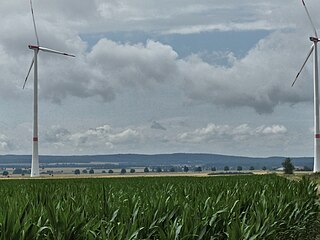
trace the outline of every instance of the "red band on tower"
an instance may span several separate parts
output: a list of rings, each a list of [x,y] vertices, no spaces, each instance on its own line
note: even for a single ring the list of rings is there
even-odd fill
[[[38,137],[33,137],[33,141],[38,141]]]
[[[315,138],[320,138],[320,134],[315,134]]]

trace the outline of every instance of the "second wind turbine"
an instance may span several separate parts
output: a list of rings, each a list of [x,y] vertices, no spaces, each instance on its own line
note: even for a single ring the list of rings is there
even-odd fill
[[[34,51],[34,56],[31,63],[30,67],[24,82],[23,87],[24,88],[27,81],[30,73],[32,69],[33,66],[34,68],[34,93],[33,106],[34,114],[33,125],[32,156],[31,173],[31,177],[35,177],[40,176],[39,169],[38,145],[38,55],[39,51],[47,52],[52,53],[63,55],[71,57],[75,57],[74,55],[70,54],[43,47],[40,46],[34,15],[32,0],[30,0],[31,11],[36,39],[37,41],[37,45],[29,45],[28,48]]]
[[[304,62],[297,75],[292,85],[293,86],[298,78],[301,72],[305,66],[313,51],[314,55],[313,67],[314,93],[314,165],[313,172],[320,172],[320,135],[319,102],[319,90],[318,67],[318,52],[317,45],[320,40],[319,40],[316,29],[305,3],[304,0],[302,0],[302,3],[304,7],[312,27],[314,32],[314,36],[309,38],[312,43],[313,41],[313,43],[305,61]]]

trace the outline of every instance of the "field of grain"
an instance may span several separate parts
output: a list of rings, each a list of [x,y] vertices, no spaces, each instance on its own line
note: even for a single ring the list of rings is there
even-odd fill
[[[315,239],[319,226],[319,208],[316,187],[313,183],[305,179],[298,181],[293,181],[274,175],[256,175],[248,176],[184,177],[99,178],[75,179],[16,179],[0,181],[0,239],[157,239],[291,239]]]

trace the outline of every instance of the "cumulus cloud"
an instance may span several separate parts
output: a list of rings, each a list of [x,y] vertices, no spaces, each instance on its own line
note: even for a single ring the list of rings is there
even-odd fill
[[[301,102],[312,100],[312,81],[306,81],[295,88],[291,88],[291,84],[303,58],[293,58],[291,46],[300,46],[300,48],[295,50],[295,56],[304,56],[304,45],[300,37],[296,37],[296,33],[276,32],[266,38],[260,41],[244,58],[235,60],[230,67],[218,66],[214,66],[205,62],[196,55],[192,56],[180,63],[181,72],[188,73],[184,75],[185,84],[184,89],[188,97],[194,100],[219,105],[226,107],[248,107],[252,108],[259,113],[269,113],[273,112],[274,108],[280,104],[295,104]],[[300,78],[312,78],[308,73]]]
[[[212,142],[221,140],[226,141],[230,140],[237,141],[243,141],[251,139],[263,138],[268,137],[280,137],[287,133],[287,129],[285,126],[281,125],[264,126],[264,125],[255,128],[251,127],[247,124],[242,124],[237,126],[223,125],[218,125],[211,123],[204,128],[199,128],[194,130],[194,131],[182,133],[177,136],[177,141],[189,143],[199,143]]]
[[[13,146],[11,142],[9,140],[7,136],[3,134],[0,134],[0,152],[4,152],[8,151],[13,150]]]
[[[73,96],[81,98],[97,97],[106,102],[114,100],[117,93],[122,92],[126,89],[131,88],[135,88],[139,90],[148,89],[154,89],[158,84],[162,84],[173,79],[177,70],[176,61],[177,55],[170,46],[166,45],[150,40],[145,45],[141,44],[132,45],[126,44],[120,44],[106,39],[102,39],[94,46],[90,52],[84,52],[75,59],[51,59],[51,62],[43,66],[45,74],[42,78],[46,80],[41,83],[41,96],[54,102],[59,103],[68,96]]]
[[[44,140],[49,143],[53,143],[62,142],[68,139],[71,135],[71,134],[66,128],[60,127],[58,124],[57,126],[53,126],[45,132],[44,136]]]
[[[291,83],[302,59],[292,57],[291,46],[300,44],[304,45],[301,37],[297,38],[296,33],[274,32],[267,38],[262,40],[243,58],[237,59],[233,56],[229,67],[212,65],[204,61],[196,54],[190,56],[185,59],[179,59],[177,54],[170,46],[150,40],[145,45],[139,44],[134,45],[117,43],[106,39],[100,40],[89,53],[83,53],[83,58],[75,63],[67,62],[70,67],[66,70],[66,62],[57,65],[62,69],[46,69],[48,81],[42,84],[42,96],[59,103],[68,96],[74,96],[82,98],[99,97],[104,101],[111,101],[115,99],[117,94],[133,88],[139,90],[155,90],[159,84],[178,87],[183,91],[186,97],[193,101],[212,104],[225,107],[247,107],[252,108],[260,114],[273,112],[274,108],[280,104],[293,104],[312,100],[312,92],[309,92],[313,81],[306,81],[295,88],[291,88]],[[302,56],[305,48],[296,50],[297,55]],[[300,78],[311,78],[310,74],[305,74]],[[54,71],[62,73],[58,75]]]
[[[89,130],[76,132],[72,133],[68,130],[64,128],[57,126],[52,126],[45,134],[45,140],[47,144],[53,144],[57,147],[63,149],[63,148],[67,149],[71,148],[72,149],[78,148],[83,149],[89,149],[93,147],[99,149],[106,149],[104,150],[112,149],[120,145],[130,145],[141,142],[143,136],[138,130],[130,128],[126,128],[122,129],[118,128],[113,128],[109,125],[103,125]]]

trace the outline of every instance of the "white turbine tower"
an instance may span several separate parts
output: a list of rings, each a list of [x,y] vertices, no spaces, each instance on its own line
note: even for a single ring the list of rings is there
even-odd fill
[[[293,83],[292,86],[294,85],[300,74],[307,62],[313,51],[314,53],[313,67],[314,89],[314,167],[313,171],[316,172],[320,172],[320,136],[319,113],[319,86],[318,81],[319,83],[318,74],[318,56],[317,45],[320,40],[318,37],[316,29],[305,3],[304,0],[302,0],[302,2],[310,22],[314,32],[314,36],[309,38],[312,43],[313,41],[313,43],[305,61],[304,62]]]
[[[33,108],[34,112],[33,129],[33,143],[32,158],[31,173],[31,177],[36,177],[40,175],[39,173],[39,169],[38,146],[38,55],[39,51],[47,52],[52,53],[59,54],[72,57],[76,57],[74,55],[46,48],[40,46],[37,31],[34,15],[32,3],[32,0],[30,0],[31,11],[36,39],[37,41],[37,45],[29,45],[28,48],[34,51],[34,55],[28,72],[23,85],[23,90],[24,88],[30,73],[32,69],[33,66],[34,68],[34,91]]]

